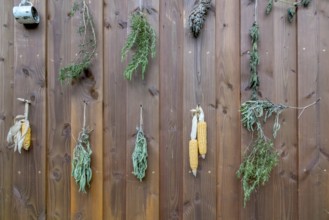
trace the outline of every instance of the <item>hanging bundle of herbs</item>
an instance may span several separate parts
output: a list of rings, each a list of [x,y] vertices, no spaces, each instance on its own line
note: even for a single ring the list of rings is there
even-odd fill
[[[92,152],[89,138],[90,134],[91,131],[86,128],[85,125],[85,111],[86,105],[85,103],[84,110],[84,119],[83,128],[78,137],[77,143],[75,147],[73,152],[72,165],[72,176],[74,177],[75,181],[79,187],[79,192],[83,192],[86,193],[86,186],[90,187],[90,182],[92,178],[91,159]]]
[[[259,39],[259,27],[256,21],[255,21],[249,31],[249,35],[251,39],[251,44],[252,46],[250,52],[250,58],[249,62],[250,68],[250,74],[249,87],[252,91],[253,96],[257,96],[257,94],[259,86],[259,81],[258,70],[257,70],[259,63],[258,45]]]
[[[244,195],[244,206],[245,206],[251,195],[260,185],[264,185],[270,178],[270,173],[277,164],[279,159],[279,155],[274,148],[273,143],[281,126],[280,125],[280,115],[286,108],[298,109],[302,110],[299,116],[302,114],[305,109],[317,103],[320,99],[309,105],[304,107],[293,107],[280,104],[275,104],[268,100],[263,100],[259,98],[259,85],[260,83],[258,74],[259,56],[258,52],[259,30],[257,22],[257,0],[255,0],[255,20],[250,30],[249,34],[251,38],[251,43],[252,47],[250,53],[250,59],[249,63],[250,67],[250,74],[249,87],[252,91],[250,99],[243,103],[240,108],[242,125],[250,132],[256,133],[256,137],[252,142],[247,151],[237,173],[237,177],[241,178]],[[265,134],[263,126],[271,116],[274,116],[274,122],[272,128],[272,137],[268,138]],[[273,2],[270,0],[266,10],[267,14],[272,10]]]
[[[148,155],[147,150],[147,141],[144,135],[144,133],[142,127],[143,123],[142,114],[142,107],[141,105],[140,114],[140,125],[137,129],[137,133],[136,138],[134,151],[132,155],[133,171],[134,169],[133,173],[141,182],[145,175],[147,167],[147,159]]]
[[[290,23],[294,21],[293,20],[297,11],[297,8],[301,6],[305,7],[304,8],[308,7],[310,3],[313,0],[301,0],[297,2],[291,2],[284,0],[277,0],[274,2],[279,2],[284,3],[290,5],[290,6],[287,10],[287,18]],[[268,2],[265,11],[266,15],[269,15],[271,12],[273,8],[274,3],[273,1],[275,0],[268,0]]]
[[[60,69],[59,78],[60,81],[63,82],[67,80],[71,80],[79,78],[85,70],[87,70],[91,64],[96,52],[97,45],[96,40],[96,35],[93,20],[88,6],[85,0],[76,0],[70,13],[69,12],[69,16],[74,16],[75,12],[80,12],[82,19],[80,26],[78,28],[78,33],[80,34],[81,40],[79,46],[79,50],[77,54],[77,58],[70,64]]]
[[[208,11],[211,7],[211,0],[200,0],[200,1],[192,10],[189,16],[188,21],[189,26],[191,31],[192,32],[194,37],[197,38],[205,22],[207,13]]]
[[[134,72],[140,67],[142,71],[142,79],[144,79],[144,75],[149,61],[149,55],[154,59],[156,52],[156,34],[154,30],[150,25],[147,20],[145,15],[140,11],[135,11],[130,18],[131,27],[131,31],[122,50],[121,57],[123,62],[126,58],[130,49],[134,49],[136,51],[133,55],[131,60],[127,66],[124,71],[124,76],[126,80],[131,80]]]

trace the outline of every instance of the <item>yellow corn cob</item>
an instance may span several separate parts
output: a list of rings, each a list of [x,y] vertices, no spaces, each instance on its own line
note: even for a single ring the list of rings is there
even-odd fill
[[[31,144],[31,129],[29,126],[26,134],[24,137],[23,148],[26,150],[28,150]],[[25,121],[22,125],[22,128],[21,131],[23,135],[26,128],[27,125],[28,127],[28,123],[26,122]]]
[[[196,176],[198,164],[198,151],[197,140],[193,139],[195,140],[190,140],[189,143],[189,155],[190,167],[192,170],[194,176]]]
[[[193,117],[192,122],[191,136],[191,140],[189,142],[189,155],[190,167],[192,170],[194,176],[196,177],[198,164],[198,149],[196,137],[197,133],[197,117],[196,113]]]
[[[205,156],[207,152],[207,125],[205,121],[204,120],[204,113],[201,107],[199,107],[200,114],[199,117],[199,121],[197,127],[197,136],[199,152],[203,159],[205,159]]]

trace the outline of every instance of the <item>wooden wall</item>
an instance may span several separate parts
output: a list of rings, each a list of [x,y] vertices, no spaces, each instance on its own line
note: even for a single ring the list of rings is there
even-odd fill
[[[247,33],[253,21],[254,3],[250,0],[214,0],[201,36],[196,40],[192,38],[187,26],[187,17],[194,4],[194,0],[143,0],[143,5],[151,9],[148,18],[157,33],[157,57],[151,61],[144,82],[138,75],[130,82],[123,79],[123,70],[126,64],[121,62],[121,49],[129,31],[128,15],[140,4],[138,0],[117,0],[89,1],[96,28],[98,46],[96,58],[89,72],[82,80],[71,85],[61,85],[58,79],[58,70],[76,56],[78,36],[75,29],[80,19],[67,16],[73,2],[64,0],[32,1],[41,15],[41,23],[37,29],[28,30],[14,20],[11,11],[18,1],[0,0],[0,208],[0,220],[43,219],[134,219],[149,219],[242,220],[259,219],[320,220],[329,218],[329,141],[328,134],[329,126],[327,114],[329,110],[329,2],[325,0],[313,0],[308,9],[299,9],[294,22],[290,25],[286,19],[286,4],[276,3],[272,14],[266,18],[264,10],[267,1],[258,1],[258,18],[261,32],[260,47],[261,64],[259,68],[262,96],[275,102],[293,106],[303,106],[321,97],[321,103],[306,110],[298,121],[298,111],[290,110],[283,113],[281,119],[282,127],[274,144],[280,155],[280,161],[267,184],[254,195],[244,209],[240,182],[235,175],[251,137],[240,125],[239,105],[249,97],[248,84],[249,70],[248,66],[250,41]],[[91,190],[86,194],[79,193],[71,175],[71,157],[76,138],[82,125],[83,100],[88,101],[87,122],[94,130],[91,137],[93,154],[92,159],[93,178]],[[191,121],[189,110],[198,104],[203,106],[208,124],[208,152],[206,160],[199,160],[198,178],[192,177],[188,161],[188,144]],[[8,148],[5,139],[14,117],[24,111],[24,105],[15,99],[19,97],[31,99],[30,118],[33,145],[30,151],[19,154]],[[136,127],[139,121],[139,107],[142,103],[144,107],[144,130],[148,139],[149,163],[146,179],[140,183],[132,174],[131,154],[133,150]]]

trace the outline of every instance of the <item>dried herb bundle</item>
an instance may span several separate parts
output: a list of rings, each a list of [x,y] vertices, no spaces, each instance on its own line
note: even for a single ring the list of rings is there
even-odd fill
[[[290,23],[293,22],[294,17],[297,11],[297,9],[299,6],[308,7],[310,3],[313,0],[303,0],[296,2],[291,2],[284,0],[277,0],[274,2],[280,2],[285,3],[290,5],[292,6],[288,8],[287,13],[287,18]],[[266,15],[269,15],[271,12],[273,8],[274,3],[273,0],[268,0],[268,2],[265,11]]]
[[[81,42],[79,45],[79,49],[78,56],[75,61],[68,65],[60,69],[59,80],[62,82],[69,80],[76,79],[80,77],[84,70],[87,70],[91,64],[96,52],[97,45],[96,41],[96,37],[93,20],[88,6],[84,0],[76,0],[71,11],[68,15],[73,16],[78,10],[82,17],[81,25],[78,28],[78,32],[81,37]]]
[[[272,140],[258,137],[253,144],[250,151],[244,159],[237,173],[238,178],[241,178],[244,195],[244,206],[246,206],[246,202],[250,199],[251,193],[257,189],[260,185],[264,185],[270,178],[270,174],[275,166],[276,166],[279,159],[278,155],[273,148],[273,144]]]
[[[258,70],[257,70],[259,63],[258,43],[259,39],[259,27],[257,23],[255,21],[249,31],[249,35],[251,39],[252,49],[251,47],[250,54],[250,58],[249,62],[250,68],[250,73],[249,88],[251,89],[254,96],[257,95],[258,90],[259,86],[259,81]]]
[[[134,169],[133,173],[141,182],[145,175],[147,167],[147,155],[148,157],[147,148],[147,142],[143,132],[141,128],[137,129],[137,134],[136,138],[135,147],[134,151],[132,155],[133,169]]]
[[[83,126],[82,130],[79,134],[76,146],[75,147],[73,152],[72,165],[72,176],[74,177],[75,181],[79,186],[79,192],[83,192],[86,193],[86,186],[90,187],[90,182],[92,178],[91,159],[92,152],[89,138],[91,131],[86,128],[86,107],[87,103],[85,102],[84,101],[83,120]]]
[[[142,105],[140,108],[140,125],[137,129],[137,133],[136,138],[134,151],[132,155],[133,169],[134,169],[133,173],[141,182],[145,175],[147,167],[147,159],[148,155],[147,150],[147,141],[144,135],[142,127],[143,123],[142,112]]]
[[[195,38],[197,38],[205,22],[207,13],[208,11],[211,7],[211,0],[201,0],[192,10],[189,16],[188,23],[192,33]]]
[[[262,124],[266,122],[272,115],[275,115],[272,134],[275,139],[280,128],[279,117],[282,111],[289,107],[282,105],[278,105],[274,104],[268,100],[258,100],[249,100],[243,103],[240,110],[243,125],[249,132],[257,131],[257,139],[252,144],[250,150],[245,157],[237,173],[237,176],[242,179],[242,185],[244,193],[244,207],[249,199],[251,194],[260,184],[264,185],[269,179],[271,172],[278,162],[279,157],[273,147],[273,142],[271,139],[267,138],[264,132]]]
[[[131,31],[122,50],[121,55],[122,61],[126,59],[129,49],[135,49],[135,52],[131,60],[127,66],[124,71],[124,76],[127,80],[131,80],[133,73],[137,70],[139,66],[141,66],[142,72],[142,79],[144,79],[144,75],[148,62],[149,54],[154,59],[156,52],[156,34],[154,30],[150,25],[147,20],[144,14],[140,11],[135,11],[130,18],[131,27]]]
[[[75,181],[79,186],[79,192],[83,192],[86,193],[86,186],[90,187],[90,182],[92,178],[92,171],[90,163],[91,163],[91,158],[92,152],[90,144],[89,137],[90,131],[87,131],[87,129],[83,129],[80,133],[75,147],[73,152],[72,167],[72,176],[74,177]]]

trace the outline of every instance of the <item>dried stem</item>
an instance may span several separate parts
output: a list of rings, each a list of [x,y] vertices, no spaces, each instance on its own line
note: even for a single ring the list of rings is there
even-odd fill
[[[319,98],[315,101],[314,102],[303,107],[289,106],[285,106],[288,108],[292,109],[303,110],[299,113],[298,118],[299,119],[305,110],[310,107],[318,103],[321,99],[321,97]]]

